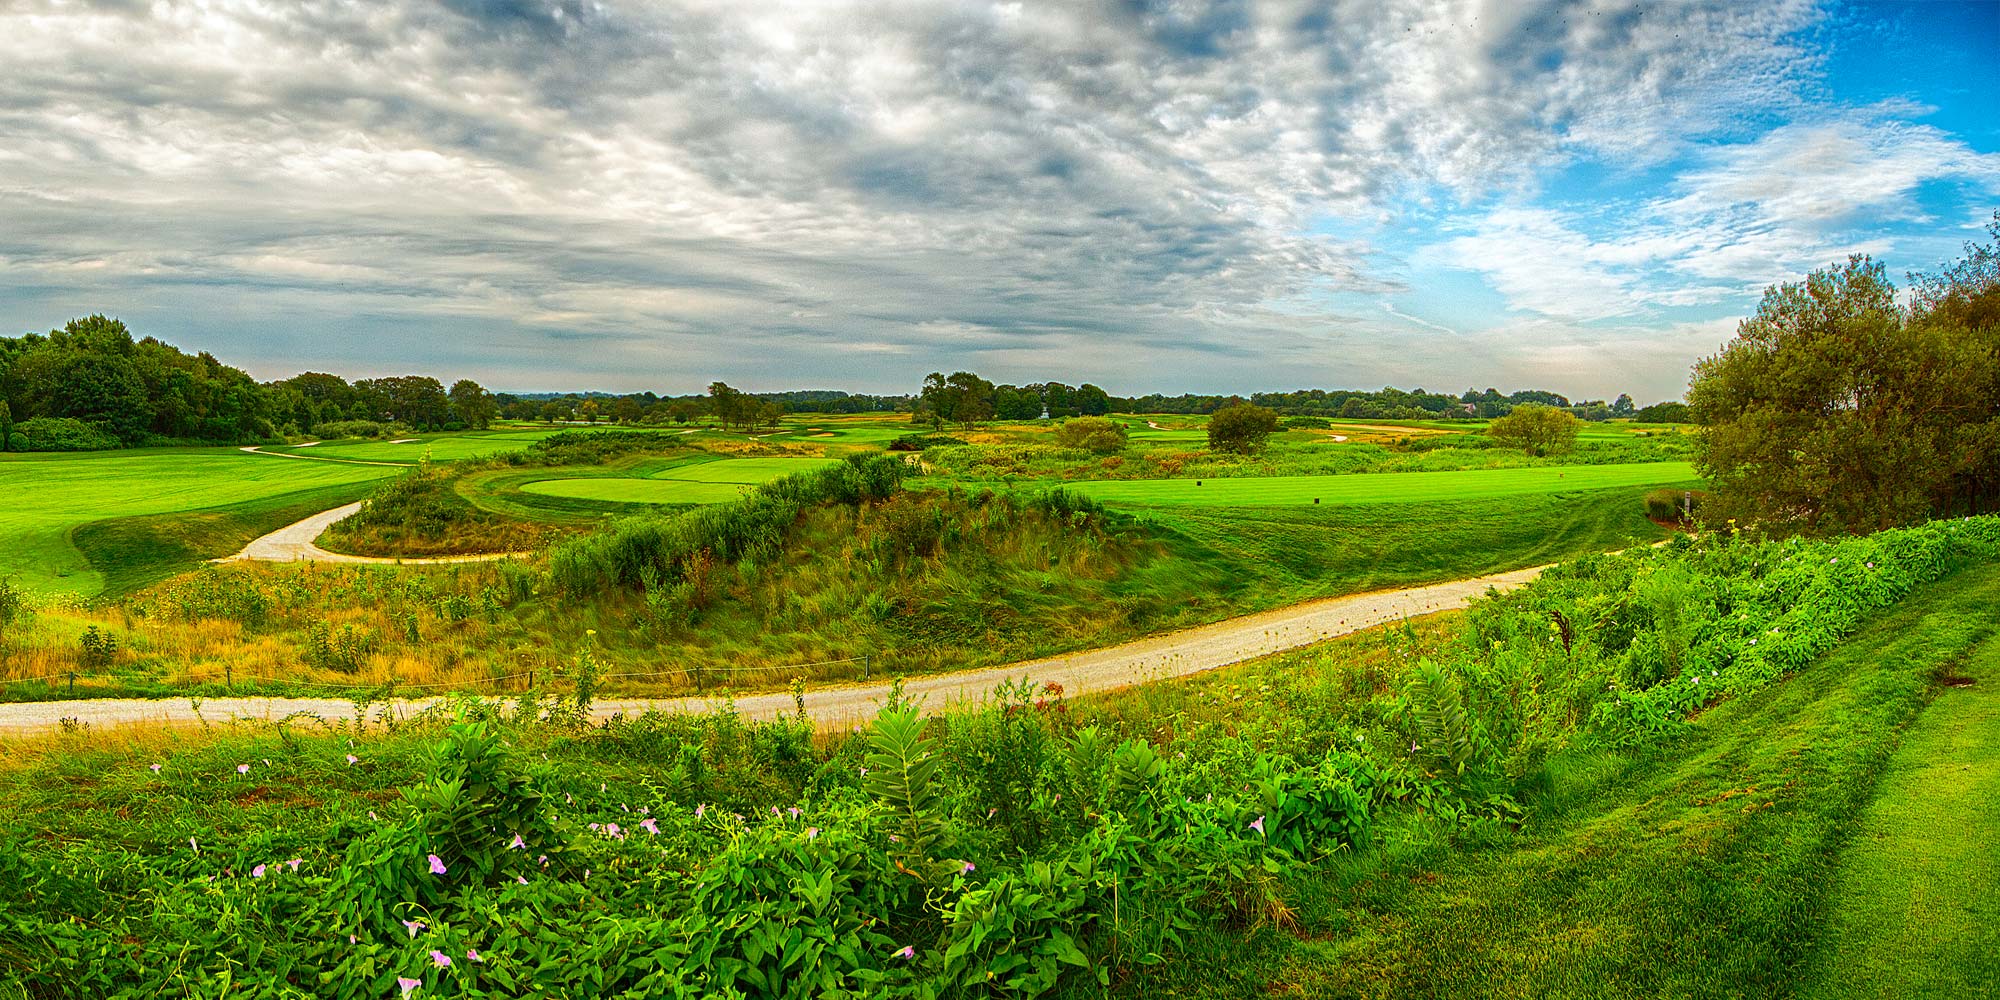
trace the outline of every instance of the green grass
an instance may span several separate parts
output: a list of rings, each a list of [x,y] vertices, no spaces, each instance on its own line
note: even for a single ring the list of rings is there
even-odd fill
[[[676,463],[645,474],[645,478],[617,477],[543,478],[518,484],[519,490],[540,496],[618,504],[689,505],[722,503],[739,499],[755,486],[785,476],[835,465],[835,459],[779,456]]]
[[[1250,506],[1426,503],[1688,482],[1697,480],[1692,466],[1684,462],[1658,462],[1618,465],[1550,467],[1357,475],[1242,477],[1215,479],[1108,480],[1067,483],[1064,487],[1103,502],[1148,505]]]
[[[1993,996],[1995,812],[1994,705],[1940,700],[1941,717],[1921,716],[1938,669],[1974,655],[1982,674],[1991,669],[2000,617],[2000,576],[1980,566],[1918,592],[1801,674],[1705,712],[1684,740],[1654,751],[1571,750],[1557,754],[1529,781],[1524,828],[1487,844],[1456,844],[1419,814],[1389,827],[1377,846],[1296,890],[1299,922],[1295,930],[1213,940],[1208,962],[1198,955],[1136,989],[1152,996],[1479,997],[1562,998],[1738,997],[1807,996]],[[1262,693],[1286,685],[1305,654],[1290,654],[1212,675],[1199,684],[1235,695],[1185,701],[1233,726],[1272,714]],[[1223,979],[1195,972],[1227,958],[1231,973]],[[1897,742],[1912,719],[1919,719],[1900,753]]]
[[[102,592],[110,577],[123,587],[240,536],[247,528],[269,523],[268,513],[308,500],[325,500],[324,490],[374,481],[401,473],[394,468],[324,462],[308,462],[245,454],[229,447],[0,456],[0,572],[34,593],[68,592],[88,597]],[[164,530],[159,521],[146,528],[132,526],[93,537],[88,544],[102,563],[96,564],[72,540],[73,531],[99,521],[193,513],[219,514],[218,530],[227,533],[211,540],[193,539],[188,531]]]
[[[1832,923],[1802,998],[2000,997],[2000,855],[1994,840],[2000,829],[2000,640],[1989,639],[1961,663],[1950,665],[1948,682],[1909,731],[1882,778],[1882,792],[1869,807],[1843,857],[1831,905]]]
[[[409,435],[411,439],[402,444],[386,441],[330,441],[314,445],[268,450],[318,458],[415,463],[426,456],[435,461],[454,461],[519,450],[552,435],[577,428],[566,427]],[[658,431],[663,437],[678,433],[673,431]],[[633,433],[649,433],[635,428]]]

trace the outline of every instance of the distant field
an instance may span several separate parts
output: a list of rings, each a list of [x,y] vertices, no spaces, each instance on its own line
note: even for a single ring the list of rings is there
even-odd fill
[[[323,493],[331,487],[365,483],[401,474],[390,467],[299,461],[245,454],[231,448],[210,448],[58,454],[0,455],[0,573],[33,592],[69,592],[89,597],[104,589],[106,578],[76,546],[71,535],[84,526],[113,520],[230,509],[234,520],[254,522],[261,508],[284,508],[300,494]],[[119,558],[141,560],[144,554],[126,552]],[[345,500],[334,497],[322,506],[334,506]]]
[[[1422,503],[1690,482],[1699,478],[1686,461],[1618,465],[1545,467],[1490,470],[1344,475],[1251,477],[1215,479],[1103,480],[1064,484],[1064,488],[1104,502],[1169,506],[1268,506],[1326,504]]]
[[[835,464],[831,459],[795,457],[756,457],[683,464],[651,473],[646,478],[628,477],[563,478],[529,482],[518,487],[524,492],[546,496],[605,502],[639,504],[710,504],[736,500],[754,486],[778,478]]]
[[[313,445],[266,449],[275,452],[289,452],[309,457],[415,463],[427,455],[434,461],[455,461],[522,449],[553,434],[582,428],[565,426],[547,428],[411,435],[411,439],[397,443],[389,441],[331,441]],[[677,434],[677,431],[652,431],[632,430],[633,433]]]

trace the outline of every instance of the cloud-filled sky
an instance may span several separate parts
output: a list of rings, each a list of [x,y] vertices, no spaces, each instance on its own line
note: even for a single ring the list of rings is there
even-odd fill
[[[1678,397],[1691,363],[1723,342],[1766,286],[1859,251],[1878,255],[1894,273],[1932,268],[1974,238],[2000,203],[2000,100],[1989,71],[2000,44],[2000,2],[1824,5],[1800,0],[1648,3],[1212,0],[827,0],[746,4],[742,0],[0,1],[0,325],[25,333],[94,311],[274,379],[308,368],[358,376],[422,372],[504,388],[692,391],[719,377],[744,387],[910,391],[927,371],[971,368],[1000,381],[1095,381],[1117,394],[1301,387],[1544,387],[1582,396]]]

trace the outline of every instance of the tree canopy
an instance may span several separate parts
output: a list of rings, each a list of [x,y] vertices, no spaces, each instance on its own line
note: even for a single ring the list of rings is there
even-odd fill
[[[1492,421],[1487,432],[1490,437],[1509,447],[1518,448],[1533,456],[1540,457],[1572,451],[1578,433],[1580,421],[1568,411],[1541,404],[1530,403],[1515,407],[1510,413]]]
[[[1207,430],[1208,439],[1211,449],[1242,454],[1253,454],[1262,449],[1268,436],[1277,429],[1278,416],[1275,410],[1249,404],[1239,404],[1218,410],[1210,417]]]

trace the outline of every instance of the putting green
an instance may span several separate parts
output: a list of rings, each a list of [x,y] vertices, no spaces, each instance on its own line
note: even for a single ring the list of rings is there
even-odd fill
[[[1322,503],[1333,504],[1419,503],[1692,482],[1699,478],[1686,461],[1593,466],[1567,466],[1465,471],[1240,478],[1094,481],[1066,484],[1062,487],[1107,503],[1177,506],[1269,506]]]
[[[720,460],[679,465],[657,472],[646,478],[602,477],[542,480],[521,485],[523,492],[555,497],[634,504],[714,504],[738,499],[757,485],[785,476],[838,464],[838,460],[796,457],[764,457]]]
[[[286,496],[324,487],[388,478],[403,473],[392,467],[301,461],[242,453],[232,447],[146,451],[0,455],[0,572],[28,590],[43,593],[66,591],[90,597],[103,589],[104,579],[69,541],[71,530],[92,522],[125,517],[193,512],[253,501],[280,503]]]

